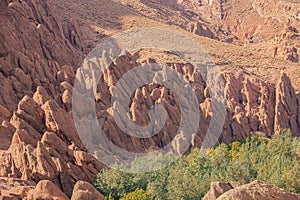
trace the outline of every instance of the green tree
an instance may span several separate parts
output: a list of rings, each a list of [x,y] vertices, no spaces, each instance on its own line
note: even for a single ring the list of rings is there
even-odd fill
[[[173,163],[162,169],[146,173],[141,173],[137,174],[131,173],[126,173],[116,170],[104,170],[97,176],[94,184],[101,193],[108,197],[109,195],[116,200],[127,197],[136,199],[143,195],[147,198],[157,200],[180,199],[187,200],[200,199],[206,194],[210,187],[210,183],[214,181],[234,181],[242,183],[248,183],[254,180],[261,180],[296,193],[300,193],[300,139],[291,136],[290,132],[288,131],[275,135],[270,139],[265,137],[260,133],[255,133],[244,141],[235,141],[229,144],[221,144],[213,148],[205,150],[194,149],[189,155],[180,157]],[[134,161],[131,166],[132,171],[143,169],[150,169],[158,164],[163,164],[175,158],[171,154],[161,155],[150,157],[139,158]],[[207,152],[205,157],[201,157],[203,152]]]

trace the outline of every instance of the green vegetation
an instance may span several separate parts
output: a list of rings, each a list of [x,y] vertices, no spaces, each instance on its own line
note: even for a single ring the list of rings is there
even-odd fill
[[[120,199],[123,200],[151,200],[150,194],[149,196],[143,189],[136,189],[134,192],[127,194],[122,198]]]
[[[152,199],[164,200],[171,199],[184,199],[188,200],[197,199],[201,199],[209,189],[211,181],[234,181],[242,183],[248,183],[254,180],[261,180],[296,193],[300,193],[300,138],[293,138],[289,132],[285,132],[279,135],[274,135],[271,140],[261,136],[257,133],[250,137],[244,141],[235,141],[227,145],[223,144],[206,151],[207,156],[199,157],[201,153],[199,149],[195,149],[187,156],[180,157],[177,161],[165,168],[153,172],[140,174],[132,174],[123,172],[116,170],[103,170],[96,178],[94,184],[97,189],[109,199],[114,200],[121,199],[125,200]],[[141,166],[145,163],[145,159],[136,159],[131,168],[137,168]],[[161,155],[156,158],[155,162],[159,162],[164,160],[170,158],[170,155]]]

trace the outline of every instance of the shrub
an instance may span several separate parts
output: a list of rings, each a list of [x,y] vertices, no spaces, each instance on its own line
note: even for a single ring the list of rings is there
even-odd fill
[[[120,199],[122,200],[151,200],[150,196],[142,189],[136,189],[135,191],[125,195],[125,196]]]

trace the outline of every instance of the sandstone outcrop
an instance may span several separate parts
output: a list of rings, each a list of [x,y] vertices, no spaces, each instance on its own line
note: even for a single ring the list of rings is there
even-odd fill
[[[60,77],[53,86],[57,88],[56,92],[59,96],[55,98],[44,87],[39,86],[31,97],[27,94],[21,99],[14,112],[6,111],[1,128],[1,133],[6,140],[1,146],[0,176],[18,178],[38,183],[42,180],[49,180],[56,184],[69,198],[72,194],[73,187],[78,180],[92,181],[95,174],[104,166],[87,152],[78,135],[72,117],[72,105],[62,100],[65,92],[69,90],[69,95],[73,94],[74,74],[66,67],[58,72],[56,77]],[[137,125],[146,125],[150,119],[148,113],[152,106],[157,103],[164,106],[168,114],[166,124],[158,134],[149,138],[135,138],[122,131],[115,122],[109,99],[113,91],[113,86],[123,73],[127,72],[136,65],[131,55],[127,54],[117,59],[114,63],[122,63],[122,73],[116,69],[119,67],[112,64],[97,88],[96,101],[97,117],[107,137],[115,144],[126,150],[137,152],[144,152],[162,147],[171,142],[175,153],[183,154],[190,144],[194,147],[201,147],[212,115],[211,100],[211,95],[201,75],[190,64],[166,64],[172,68],[183,74],[197,93],[200,111],[200,119],[198,131],[190,137],[183,133],[177,134],[181,118],[181,112],[178,97],[169,89],[153,82],[136,90],[130,101],[128,113]],[[241,72],[235,74],[225,73],[223,77],[225,84],[225,94],[227,101],[227,114],[225,124],[219,142],[229,142],[237,138],[247,138],[251,132],[259,131],[264,132],[270,137],[273,133],[289,128],[295,136],[299,136],[299,94],[295,92],[288,77],[283,73],[280,82],[276,85],[248,77],[245,73]],[[192,123],[193,119],[186,119]],[[152,131],[157,131],[154,126]],[[9,121],[5,120],[10,117]]]
[[[235,182],[227,183],[229,182],[212,182],[210,186],[210,189],[207,193],[203,198],[202,200],[214,200],[216,199],[223,194],[228,191],[240,186],[240,184]]]
[[[20,100],[15,111],[12,113],[4,109],[4,117],[2,122],[0,135],[2,139],[1,146],[0,177],[10,177],[17,178],[28,181],[32,183],[40,183],[30,195],[23,192],[22,194],[25,198],[28,195],[28,199],[37,198],[45,198],[50,194],[46,191],[52,191],[55,185],[57,191],[62,191],[60,193],[71,197],[73,187],[78,180],[92,181],[94,176],[100,169],[104,167],[100,162],[87,153],[78,136],[70,113],[64,109],[64,103],[57,98],[58,104],[43,86],[39,86],[36,91],[31,97],[26,95]],[[63,76],[58,76],[62,82],[71,81]],[[63,75],[65,69],[57,73]],[[46,182],[40,182],[44,179],[54,183]],[[61,84],[57,79],[57,87]],[[62,95],[59,90],[55,92]],[[61,199],[60,195],[55,199]],[[4,119],[10,118],[8,121]],[[17,193],[15,195],[22,195]]]
[[[60,67],[66,64],[74,67],[78,66],[82,57],[82,49],[84,45],[80,39],[81,32],[77,26],[75,21],[63,23],[59,20],[52,5],[47,1],[16,1],[6,0],[0,2],[0,15],[1,19],[0,26],[6,28],[1,28],[0,35],[0,83],[1,87],[0,94],[0,105],[4,106],[8,111],[13,112],[17,107],[19,101],[26,95],[32,96],[38,86],[42,86],[47,89],[49,94],[55,97],[57,93],[54,87],[56,79],[54,75],[58,72]],[[7,111],[1,113],[0,119],[8,115]]]
[[[68,200],[68,198],[55,184],[50,181],[46,180],[42,180],[36,185],[35,189],[31,190],[26,198],[23,199],[29,199],[27,200],[33,199],[42,199],[61,200]]]
[[[284,200],[288,199],[292,200],[296,200],[300,199],[300,195],[289,192],[279,188],[272,185],[267,184],[261,181],[254,181],[250,183],[243,185],[228,183],[219,182],[213,183],[211,185],[210,191],[206,194],[203,200],[259,200],[263,199],[268,200]]]
[[[183,146],[192,144],[195,147],[200,147],[207,133],[208,127],[213,114],[212,105],[212,98],[203,78],[194,67],[188,64],[165,64],[169,67],[175,69],[178,73],[182,73],[189,82],[196,93],[200,109],[200,119],[198,131],[194,134],[192,138],[183,133],[176,136],[181,120],[193,121],[193,119],[180,119],[181,113],[179,100],[175,93],[180,89],[175,83],[175,92],[161,85],[155,84],[155,80],[147,86],[143,86],[135,91],[130,100],[128,114],[136,124],[144,126],[150,123],[149,113],[152,105],[158,103],[164,106],[168,114],[168,117],[164,127],[158,134],[150,138],[144,138],[140,139],[129,136],[120,129],[114,120],[112,108],[107,97],[113,95],[114,85],[121,76],[139,63],[133,65],[132,56],[128,54],[118,58],[114,63],[122,63],[122,69],[118,68],[118,65],[112,64],[104,75],[104,78],[99,84],[96,96],[100,96],[104,97],[96,104],[96,108],[99,108],[97,117],[107,135],[115,144],[119,145],[123,148],[138,152],[153,148],[155,149],[164,146],[173,140],[174,151],[178,153],[182,149],[187,149],[177,146],[181,143]],[[224,92],[226,99],[226,107],[227,107],[225,124],[218,142],[229,142],[237,138],[241,139],[249,137],[251,132],[261,131],[265,133],[269,138],[273,134],[285,130],[290,129],[294,136],[299,136],[299,94],[295,92],[290,80],[286,74],[282,73],[281,78],[277,85],[249,76],[242,70],[235,74],[225,72],[222,76],[224,81]],[[152,132],[158,131],[153,127]],[[149,62],[145,65],[152,65]]]
[[[2,199],[21,199],[26,196],[29,192],[35,188],[36,185],[37,184],[31,181],[27,181],[15,178],[1,177],[0,180],[0,195]]]
[[[79,181],[75,184],[72,195],[71,200],[89,200],[94,199],[101,200],[105,200],[105,199],[102,194],[99,193],[90,183],[82,181]]]
[[[77,200],[105,200],[102,194],[99,193],[90,183],[83,181],[78,181],[75,185],[73,189],[72,195],[69,199],[58,187],[58,186],[51,181],[47,180],[42,180],[37,183],[20,179],[14,178],[0,177],[0,193],[1,199],[18,199],[31,200],[35,199],[60,200],[70,200],[68,199]]]
[[[88,152],[77,132],[73,119],[72,104],[72,94],[79,91],[73,90],[76,69],[85,52],[86,45],[82,41],[80,28],[76,20],[62,21],[49,1],[37,0],[16,1],[7,0],[0,2],[0,27],[6,27],[0,30],[0,173],[0,177],[1,196],[9,198],[39,198],[76,199],[93,197],[102,198],[88,183],[78,181],[92,182],[95,175],[105,166]],[[114,118],[114,105],[110,105],[115,85],[124,74],[139,64],[134,55],[127,53],[115,60],[104,73],[95,91],[95,99],[91,99],[95,105],[96,113],[85,112],[85,105],[82,106],[83,112],[78,116],[88,122],[95,114],[108,139],[114,144],[125,150],[139,153],[155,150],[170,144],[175,153],[182,154],[191,147],[201,147],[208,129],[209,124],[214,114],[213,99],[203,77],[192,65],[180,63],[166,63],[165,65],[182,74],[195,92],[199,104],[200,112],[199,128],[190,136],[179,130],[182,114],[191,110],[181,110],[179,98],[176,94],[180,86],[173,80],[175,91],[158,84],[154,81],[137,89],[131,96],[128,108],[120,108],[116,111],[124,111],[134,124],[143,126],[148,125],[151,119],[150,111],[155,114],[156,105],[160,104],[166,111],[166,122],[163,127],[164,115],[159,115],[151,129],[151,133],[158,133],[151,138],[139,138],[131,136],[121,130]],[[223,73],[227,109],[225,124],[218,142],[229,142],[237,138],[247,138],[251,132],[261,131],[271,138],[273,134],[289,128],[295,137],[300,135],[300,95],[294,90],[291,82],[287,75],[283,73],[277,85],[252,78],[243,72],[238,74]],[[194,33],[217,39],[232,38],[225,32],[217,35],[215,29],[196,20],[188,21],[189,12],[185,11],[184,18],[178,17],[177,25],[182,26]],[[226,6],[222,1],[220,6],[209,11],[221,19],[226,19]],[[289,60],[297,62],[297,46],[296,49],[287,50]],[[190,125],[195,121],[192,114],[186,121]],[[149,59],[144,65],[149,67],[156,61]],[[181,99],[186,106],[189,102],[186,96]],[[235,33],[243,38],[237,26]],[[189,1],[182,1],[182,6],[188,6]],[[91,127],[84,127],[89,134]],[[202,3],[212,7],[210,2]],[[83,103],[90,103],[85,97]],[[158,80],[162,74],[157,73]],[[123,84],[124,89],[129,85]],[[194,18],[198,16],[192,13]],[[298,34],[294,31],[293,36]]]
[[[299,63],[299,50],[300,46],[299,33],[298,29],[292,26],[288,26],[287,28],[278,33],[272,42],[274,46],[274,57],[280,57],[291,61],[295,63]]]
[[[237,75],[229,74],[225,74],[225,78],[226,82],[225,91],[227,95],[227,105],[231,114],[229,115],[231,119],[227,119],[224,129],[225,137],[221,141],[229,141],[225,138],[229,135],[236,137],[231,134],[239,134],[238,138],[243,138],[247,137],[249,132],[260,131],[266,133],[269,137],[273,132],[278,133],[285,129],[290,129],[295,136],[299,136],[299,123],[298,119],[299,115],[299,104],[298,100],[299,96],[294,90],[290,80],[285,73],[282,74],[278,84],[275,85],[256,79],[247,78],[247,76],[242,76],[238,73]]]
[[[75,183],[79,180],[92,181],[95,174],[103,167],[100,162],[87,156],[83,153],[84,149],[76,132],[71,115],[66,109],[70,104],[70,93],[72,89],[59,89],[60,85],[72,85],[75,77],[74,69],[78,66],[83,54],[85,45],[81,40],[81,32],[76,21],[62,21],[56,14],[56,9],[47,1],[9,1],[0,2],[0,23],[1,27],[0,34],[0,82],[1,86],[0,95],[0,134],[1,142],[0,149],[1,153],[0,172],[0,177],[10,177],[38,183],[34,193],[27,198],[49,198],[45,196],[35,196],[44,194],[41,190],[60,190],[70,197]],[[29,187],[34,186],[26,182]],[[49,182],[40,182],[47,179]]]

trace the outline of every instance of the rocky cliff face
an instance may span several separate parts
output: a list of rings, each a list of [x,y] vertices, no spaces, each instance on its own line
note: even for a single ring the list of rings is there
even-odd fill
[[[70,197],[76,180],[85,180],[91,182],[94,176],[103,166],[85,151],[79,140],[67,106],[70,101],[70,92],[72,88],[74,73],[74,68],[78,66],[84,51],[84,46],[80,38],[81,33],[76,22],[68,22],[64,24],[58,19],[52,6],[46,1],[0,1],[0,27],[0,89],[0,136],[1,140],[0,149],[1,160],[0,169],[0,177],[11,177],[7,181],[20,186],[27,185],[19,192],[16,188],[13,193],[17,193],[14,197],[23,198],[35,184],[41,180],[46,179],[55,183],[57,187]],[[10,192],[4,193],[11,188],[4,188],[0,190],[2,196],[11,196]],[[62,67],[65,63],[74,67]],[[24,182],[18,184],[20,177]]]
[[[61,66],[65,65],[78,66],[81,61],[82,55],[83,45],[80,39],[81,32],[77,24],[71,22],[64,24],[57,18],[51,5],[46,1],[1,1],[0,6],[1,27],[0,38],[0,82],[2,88],[0,94],[0,104],[7,108],[11,112],[16,109],[18,103],[25,94],[32,96],[38,86],[46,87],[52,97],[57,97],[57,89],[52,85],[55,85],[55,75],[59,70]]]
[[[289,78],[283,73],[277,85],[275,85],[256,79],[247,78],[247,76],[239,74],[235,75],[227,74],[225,76],[226,83],[227,103],[230,112],[231,119],[227,120],[224,130],[226,136],[228,132],[233,138],[235,134],[242,134],[237,137],[247,137],[247,133],[255,131],[260,131],[265,133],[269,136],[273,133],[277,133],[285,129],[290,128],[292,133],[296,136],[299,136],[299,93],[296,94]],[[227,141],[226,137],[221,141]]]
[[[97,115],[99,121],[107,135],[114,143],[125,149],[136,152],[143,152],[150,149],[156,149],[165,145],[173,141],[174,151],[179,154],[180,144],[184,145],[184,141],[189,142],[195,147],[200,147],[208,130],[208,126],[212,117],[212,100],[209,90],[200,73],[190,64],[165,64],[183,75],[189,81],[197,95],[198,100],[201,113],[198,131],[194,134],[193,138],[189,138],[185,133],[177,135],[178,129],[180,125],[181,115],[179,100],[173,92],[163,86],[152,83],[137,89],[132,96],[129,107],[129,114],[135,123],[145,126],[150,122],[149,113],[151,106],[158,103],[163,105],[166,109],[169,116],[163,129],[156,135],[148,139],[139,139],[128,135],[119,128],[114,119],[110,100],[114,86],[121,77],[124,74],[139,64],[129,53],[120,57],[110,65],[98,87],[97,97],[102,97],[97,100],[96,107],[99,109]],[[225,123],[221,136],[217,142],[228,142],[238,138],[245,138],[249,137],[251,132],[261,131],[270,137],[274,134],[289,128],[294,136],[299,136],[300,132],[300,128],[299,113],[300,109],[299,102],[300,95],[294,90],[290,80],[285,73],[282,73],[281,78],[276,85],[253,78],[249,77],[245,72],[241,71],[235,74],[229,73],[224,73],[223,77],[225,84],[224,92],[227,100],[227,111]],[[154,60],[148,60],[145,64],[150,67]],[[194,119],[182,119],[192,122]],[[122,68],[117,64],[122,64]],[[151,131],[155,132],[155,128]]]
[[[6,116],[2,116],[1,124],[1,139],[4,139],[0,146],[1,158],[0,177],[20,178],[23,180],[38,182],[45,179],[54,182],[66,195],[71,196],[74,184],[79,180],[92,181],[94,176],[103,166],[102,164],[87,153],[78,136],[70,113],[67,110],[67,100],[60,95],[61,101],[66,102],[66,106],[60,105],[51,97],[43,87],[39,86],[36,91],[33,97],[25,96],[20,101],[16,110]],[[63,85],[71,85],[64,78],[61,83],[56,87],[61,87],[62,94],[70,93],[70,90],[63,88]],[[68,69],[74,73],[72,69]],[[64,74],[66,78],[68,74]]]

